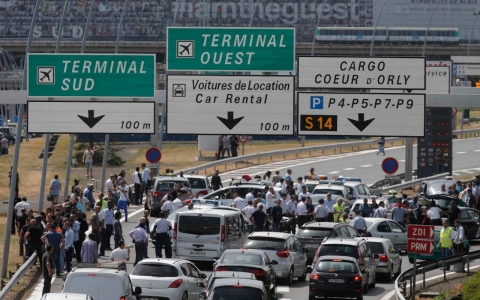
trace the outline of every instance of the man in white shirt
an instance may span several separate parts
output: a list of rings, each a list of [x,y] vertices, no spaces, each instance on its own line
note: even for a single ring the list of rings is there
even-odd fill
[[[120,241],[118,245],[119,247],[112,251],[110,257],[111,261],[129,261],[130,257],[130,250],[128,247],[126,250],[124,241]]]
[[[315,217],[317,222],[325,222],[326,220],[327,214],[331,212],[331,211],[324,203],[324,199],[320,198],[318,202],[319,204],[316,206],[315,211]]]
[[[276,187],[280,188],[285,189],[284,179],[282,178],[280,178],[279,182],[276,183],[275,186]]]
[[[274,202],[275,198],[276,198],[275,194],[274,189],[273,187],[269,187],[268,191],[265,196],[266,206],[266,211],[267,215],[270,214],[271,208],[275,205]]]
[[[161,209],[161,211],[168,211],[169,213],[172,212],[172,200],[166,200],[162,206]]]
[[[162,199],[163,200],[167,201],[168,200],[174,200],[170,198],[173,196],[172,195],[172,191],[173,193],[172,189],[169,188],[167,191],[167,192]]]
[[[249,190],[249,194],[248,192],[245,198],[245,200],[248,204],[248,201],[252,201],[252,204],[255,198],[254,193],[254,188],[250,188]]]
[[[327,198],[325,202],[325,205],[331,210],[333,209],[333,205],[337,204],[336,203],[336,200],[332,199],[332,197],[331,193],[327,193]]]
[[[15,205],[14,209],[16,210],[17,217],[21,217],[22,215],[22,209],[28,210],[32,208],[31,207],[29,203],[27,203],[27,199],[24,197],[23,197],[21,202],[19,202]]]
[[[143,193],[145,192],[145,187],[147,184],[148,179],[149,181],[150,172],[146,166],[146,164],[144,163],[141,164],[141,169],[143,170],[142,175],[141,192],[142,193],[141,197],[143,197]]]
[[[142,180],[139,167],[136,167],[136,171],[133,174],[134,185],[135,199],[135,205],[137,205],[142,204],[142,200],[143,198],[141,194],[141,184]]]
[[[123,178],[120,182],[120,186],[116,188],[119,192],[119,199],[117,203],[117,209],[115,210],[119,211],[122,209],[124,210],[125,220],[125,222],[128,222],[128,204],[129,186],[127,186],[125,181]]]
[[[90,202],[84,195],[83,191],[80,190],[79,193],[78,199],[78,203],[83,207],[85,212],[88,212],[86,211],[90,210]]]
[[[181,199],[183,195],[181,191],[178,191],[177,193],[177,197],[172,203],[172,208],[170,213],[172,213],[179,209],[179,208],[183,207],[183,201]]]
[[[305,187],[305,183],[303,183],[303,179],[302,177],[298,177],[297,180],[298,183],[297,188],[297,194],[300,194],[303,190],[304,185]]]
[[[360,211],[356,209],[355,214],[356,216],[353,222],[352,226],[361,234],[365,234],[367,229],[367,225],[365,219],[360,215]]]
[[[250,199],[248,202],[248,205],[246,206],[242,209],[242,213],[248,221],[250,218],[253,213],[256,209],[253,205],[253,203]],[[247,231],[250,233],[254,232],[253,231],[253,224],[250,224],[250,222],[247,226]]]
[[[296,209],[296,214],[298,218],[298,227],[304,226],[302,225],[307,222],[307,212],[308,214],[307,208],[305,202],[306,201],[302,199],[302,200],[298,202]]]
[[[387,211],[384,206],[385,206],[384,200],[379,202],[379,207],[375,210],[373,214],[373,218],[387,218]]]
[[[232,205],[234,207],[241,210],[247,205],[247,203],[243,198],[239,197],[238,193],[234,193],[233,195],[234,199]]]
[[[307,188],[304,184],[301,188],[302,188],[302,190],[298,195],[299,200],[306,200],[306,198],[310,196],[310,194],[307,190]]]
[[[157,258],[162,258],[162,248],[165,247],[165,258],[172,258],[172,253],[171,242],[170,238],[169,233],[171,229],[171,225],[169,221],[165,217],[165,213],[161,211],[160,217],[154,224],[154,230],[156,233],[156,239],[155,252]]]
[[[287,198],[287,194],[286,193],[282,193],[281,195],[281,199],[279,200],[281,200],[280,205],[282,209],[283,215],[283,216],[287,216],[287,202],[288,202]]]
[[[430,226],[431,225],[441,226],[442,224],[441,214],[444,212],[438,207],[436,205],[435,201],[432,201],[429,209],[427,212],[427,216],[429,219]]]

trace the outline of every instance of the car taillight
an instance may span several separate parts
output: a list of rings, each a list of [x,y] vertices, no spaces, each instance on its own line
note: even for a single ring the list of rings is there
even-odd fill
[[[183,283],[182,279],[178,279],[174,281],[167,287],[170,288],[176,288],[181,287],[179,286]]]
[[[244,246],[242,246],[241,249],[243,250],[247,250],[249,249]]]
[[[153,194],[154,197],[162,197],[165,195],[161,192],[157,191],[156,190]]]
[[[226,226],[222,225],[221,232],[221,241],[222,243],[225,242],[225,231],[226,233],[225,228],[225,227]]]
[[[322,246],[321,245],[318,247],[312,262],[312,266],[314,266],[316,262],[320,252]]]
[[[362,277],[360,276],[355,276],[354,278],[354,282],[362,282]]]
[[[208,191],[206,190],[201,190],[197,193],[204,195],[207,195],[208,193]]]
[[[310,276],[310,280],[318,280],[316,281],[320,280],[320,276],[317,274],[311,274]]]
[[[263,270],[261,270],[255,269],[250,272],[257,276],[266,276],[266,272]]]
[[[288,250],[278,250],[276,253],[277,256],[281,258],[288,258],[290,254]]]
[[[228,271],[228,268],[224,267],[218,267],[214,270],[217,271]]]
[[[360,266],[364,266],[365,264],[364,258],[361,252],[360,247],[358,249],[359,260],[359,264]]]
[[[386,255],[382,255],[379,257],[379,261],[382,262],[389,262],[388,257]]]
[[[120,299],[121,300],[126,300],[125,296],[121,296]]]
[[[174,223],[173,238],[175,241],[177,238],[177,223]]]

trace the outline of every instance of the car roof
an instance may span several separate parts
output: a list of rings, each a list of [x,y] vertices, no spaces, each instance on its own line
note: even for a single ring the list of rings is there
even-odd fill
[[[390,241],[390,240],[386,238],[372,237],[358,237],[353,239],[362,239],[366,240],[370,242],[380,242],[382,243]]]
[[[62,299],[73,300],[84,300],[91,299],[89,295],[85,294],[71,293],[48,293],[44,295],[43,296],[41,299],[50,300],[58,300]]]
[[[326,245],[327,244],[339,244],[337,243],[352,245],[357,245],[359,241],[360,240],[356,240],[350,237],[333,237],[335,238],[330,238],[324,241],[322,244]]]
[[[252,249],[228,249],[224,251],[224,255],[226,253],[231,253],[236,254],[234,253],[241,254],[250,253],[252,254],[263,255],[264,252],[262,250]]]
[[[157,179],[160,181],[167,180],[184,181],[188,182],[188,179],[183,177],[182,179],[182,177],[174,176],[156,176],[156,180]]]
[[[207,176],[203,175],[184,175],[184,178],[194,178],[203,179],[207,179]]]
[[[162,258],[146,258],[148,259],[144,259],[137,264],[155,263],[159,263],[173,265],[179,263],[188,263],[190,262],[182,259]]]
[[[218,287],[225,286],[242,285],[244,286],[258,288],[263,290],[264,286],[262,281],[258,280],[245,279],[239,278],[241,279],[235,278],[236,279],[231,278],[227,279],[228,278],[221,278],[216,280],[215,279],[214,288],[214,289]]]
[[[334,190],[343,190],[345,189],[344,185],[331,184],[327,184],[321,183],[323,184],[317,184],[319,185],[315,186],[314,190],[318,188],[326,188]]]
[[[216,215],[224,215],[237,214],[241,211],[240,210],[236,210],[236,211],[214,208],[206,208],[204,209],[192,211],[188,211],[180,212],[179,215],[185,215],[192,214],[196,215],[200,214],[205,215],[211,214]]]
[[[115,269],[99,268],[75,268],[77,269],[73,269],[71,273],[68,274],[82,273],[94,273],[99,274],[103,273],[108,274],[113,274],[121,276],[124,274],[126,275],[126,272],[124,271],[119,271]]]
[[[375,223],[389,220],[390,221],[394,221],[390,219],[380,218],[367,217],[363,219],[367,222]]]
[[[322,260],[329,260],[340,259],[345,261],[349,261],[356,262],[356,258],[347,256],[338,256],[329,255],[325,256],[321,256],[317,259]]]
[[[269,237],[286,239],[293,235],[293,234],[278,232],[253,232],[247,237]]]
[[[306,223],[301,227],[304,228],[302,227],[310,228],[308,227],[321,228],[333,228],[337,225],[343,225],[338,223],[332,222],[320,222],[312,221],[307,223]]]

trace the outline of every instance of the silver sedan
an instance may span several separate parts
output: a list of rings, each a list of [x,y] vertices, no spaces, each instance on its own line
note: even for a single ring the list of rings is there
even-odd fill
[[[390,219],[378,218],[365,218],[367,225],[367,231],[372,237],[385,238],[389,239],[397,249],[406,250],[407,244],[407,231],[400,225],[396,222]],[[352,225],[354,221],[350,221],[350,225]]]

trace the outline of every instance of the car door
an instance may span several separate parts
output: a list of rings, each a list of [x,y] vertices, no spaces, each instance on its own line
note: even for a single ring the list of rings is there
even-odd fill
[[[294,241],[297,245],[298,252],[299,256],[299,269],[300,275],[298,276],[302,276],[307,263],[307,257],[306,253],[305,253],[302,245],[298,239],[296,238],[298,237],[293,237]]]
[[[266,253],[263,253],[264,261],[264,265],[267,267],[269,275],[270,275],[270,285],[275,284],[275,281],[276,275],[275,271],[272,266],[271,261]]]
[[[294,277],[300,276],[298,274],[302,271],[299,271],[300,263],[300,258],[298,254],[297,245],[294,241],[293,237],[291,237],[287,239],[287,249],[289,250],[290,256],[291,258],[292,256],[292,262],[294,270],[293,278]]]
[[[393,272],[396,273],[397,273],[400,267],[401,263],[401,259],[400,255],[394,245],[389,241],[387,243],[389,255],[390,255],[390,259],[392,260],[393,264]]]
[[[188,271],[189,271],[187,278],[188,284],[188,291],[190,295],[191,296],[195,299],[198,298],[199,293],[203,290],[203,287],[199,287],[198,284],[199,282],[205,283],[205,279],[203,278],[202,277],[202,272],[197,269],[197,267],[190,263],[187,264],[188,267]]]
[[[392,220],[388,220],[392,233],[392,239],[390,239],[394,244],[397,248],[404,249],[406,249],[407,243],[407,235],[404,229],[398,224]]]
[[[365,242],[364,245],[364,253],[365,263],[368,264],[368,270],[370,275],[370,279],[372,283],[374,279],[375,281],[376,271],[376,263],[370,248],[370,246],[368,242]]]
[[[348,230],[349,234],[349,236],[353,238],[357,237],[361,237],[360,236],[358,233],[353,227],[349,226],[342,226],[344,227]]]

